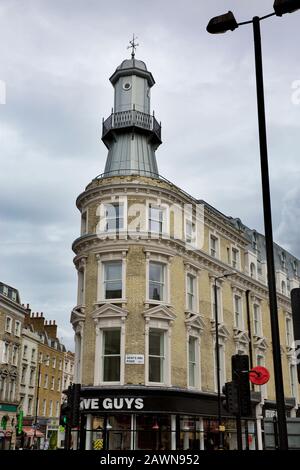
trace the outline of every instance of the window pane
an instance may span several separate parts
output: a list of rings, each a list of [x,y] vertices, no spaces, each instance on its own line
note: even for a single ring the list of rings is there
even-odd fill
[[[120,330],[118,329],[116,330],[108,330],[103,332],[104,342],[104,347],[103,352],[104,350],[104,355],[113,354],[120,354]]]
[[[163,285],[162,285],[155,283],[150,282],[149,291],[149,298],[153,300],[162,301],[163,299]]]
[[[122,263],[121,261],[118,261],[114,262],[109,262],[105,263],[105,280],[118,280],[122,279]]]
[[[192,337],[190,337],[189,340],[189,361],[191,362],[195,362],[196,356],[195,352],[196,346],[196,338]]]
[[[149,337],[149,354],[152,355],[160,356],[164,354],[164,340],[163,342],[164,337],[164,333],[160,331],[150,330]]]
[[[150,208],[150,219],[162,222],[163,220],[163,210],[159,208],[151,207]]]
[[[163,358],[157,357],[150,357],[149,360],[149,381],[152,382],[161,382],[163,381],[162,377],[163,373],[163,366],[162,362]]]
[[[108,299],[115,299],[122,298],[122,282],[120,281],[111,281],[105,283],[105,298]]]
[[[161,233],[162,231],[162,222],[161,222],[150,220],[149,223],[150,221],[149,226],[149,228],[151,232],[156,232]]]
[[[153,262],[150,262],[149,269],[149,277],[150,281],[154,281],[163,283],[164,279],[164,267],[162,264]]]
[[[103,376],[103,380],[107,382],[114,381],[119,381],[120,379],[120,357],[118,356],[105,356],[104,359]]]
[[[189,364],[189,386],[191,387],[195,387],[195,364],[191,362]]]

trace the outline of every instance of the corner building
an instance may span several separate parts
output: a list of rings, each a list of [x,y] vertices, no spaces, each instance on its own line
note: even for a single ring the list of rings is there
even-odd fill
[[[220,350],[220,384],[231,380],[231,356],[238,353],[251,354],[254,365],[265,365],[271,372],[271,381],[260,389],[252,390],[252,417],[243,420],[244,448],[262,449],[264,418],[273,414],[275,409],[266,266],[263,236],[243,225],[240,220],[225,216],[205,202],[194,198],[158,174],[155,151],[161,143],[161,126],[150,111],[150,91],[155,82],[144,63],[133,56],[130,60],[124,60],[110,78],[114,91],[114,111],[103,123],[102,139],[108,150],[105,172],[94,179],[77,199],[77,206],[81,213],[81,235],[73,242],[74,261],[78,274],[78,299],[70,318],[75,332],[75,382],[82,384],[81,401],[81,447],[87,449],[166,449],[214,449],[218,443],[217,372],[215,362],[215,314],[213,290],[215,279],[231,271],[230,277],[217,280]],[[296,416],[299,396],[295,367],[292,363],[292,334],[289,289],[299,286],[298,260],[276,245],[278,296],[287,415]],[[225,447],[231,449],[237,448],[235,419],[222,410],[222,417],[225,427]]]

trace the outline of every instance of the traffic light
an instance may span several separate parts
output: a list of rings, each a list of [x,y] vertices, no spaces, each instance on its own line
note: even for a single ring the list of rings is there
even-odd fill
[[[299,384],[300,382],[300,357],[298,357],[300,353],[300,349],[299,351],[300,345],[300,288],[296,288],[291,290],[291,305],[292,309],[293,327],[294,332],[295,350],[297,367],[298,379]]]
[[[248,355],[241,355],[237,354],[232,356],[232,375],[233,381],[237,383],[239,392],[239,396],[240,412],[241,416],[251,416],[251,397],[249,377],[249,359]]]
[[[225,399],[223,402],[223,406],[229,414],[234,415],[238,414],[238,386],[236,382],[234,382],[236,381],[226,382],[222,389],[223,394],[225,395]]]
[[[65,402],[61,404],[60,413],[60,418],[59,422],[60,426],[66,427],[69,421],[70,411],[70,407],[68,403],[66,402]]]
[[[72,389],[71,418],[71,424],[74,428],[75,427],[79,425],[80,417],[80,399],[81,385],[79,384],[73,384]]]

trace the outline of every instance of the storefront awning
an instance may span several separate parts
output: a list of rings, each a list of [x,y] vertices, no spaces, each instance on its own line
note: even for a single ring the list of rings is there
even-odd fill
[[[35,436],[39,438],[42,437],[44,437],[44,434],[40,431],[37,429],[35,430],[34,428],[30,427],[23,426],[23,432],[29,437],[33,437]]]

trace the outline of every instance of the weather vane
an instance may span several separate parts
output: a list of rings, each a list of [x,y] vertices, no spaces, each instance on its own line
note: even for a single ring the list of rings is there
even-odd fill
[[[139,44],[134,41],[138,38],[134,36],[134,35],[133,33],[133,38],[130,42],[129,40],[130,46],[127,47],[127,49],[132,49],[131,54],[132,59],[134,59],[135,55],[135,50]]]

